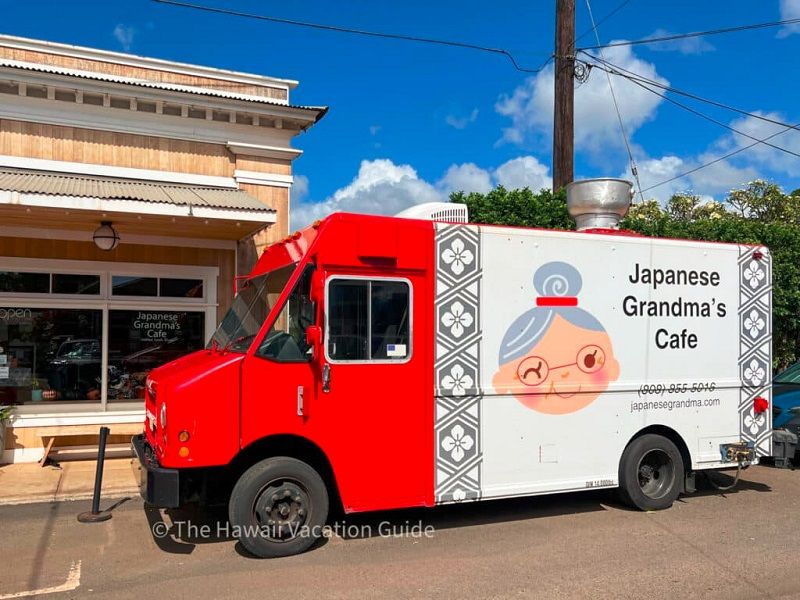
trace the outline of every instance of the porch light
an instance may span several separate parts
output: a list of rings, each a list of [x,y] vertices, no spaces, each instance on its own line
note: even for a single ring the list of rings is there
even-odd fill
[[[96,246],[101,250],[106,251],[110,251],[116,248],[119,244],[120,238],[110,221],[103,221],[98,229],[96,229],[93,235],[93,240]]]

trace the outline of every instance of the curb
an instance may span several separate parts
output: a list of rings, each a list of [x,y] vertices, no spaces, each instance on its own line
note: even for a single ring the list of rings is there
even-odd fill
[[[34,495],[0,497],[0,506],[9,506],[40,503],[52,503],[85,500],[91,500],[93,496],[93,491],[86,491],[67,494],[61,494],[55,495],[51,493],[46,494]],[[129,488],[116,488],[109,490],[104,490],[101,495],[101,499],[119,499],[127,497],[135,498],[139,498],[139,490],[136,486]]]

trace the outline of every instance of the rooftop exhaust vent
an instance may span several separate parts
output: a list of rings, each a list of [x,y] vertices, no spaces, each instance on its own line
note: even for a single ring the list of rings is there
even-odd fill
[[[412,206],[396,214],[395,216],[401,218],[429,220],[462,223],[468,223],[468,210],[466,205],[457,203],[439,202],[431,202]]]
[[[619,179],[601,178],[575,181],[566,186],[568,212],[575,220],[578,231],[595,228],[618,229],[620,220],[627,214],[633,197],[633,186],[630,181]]]

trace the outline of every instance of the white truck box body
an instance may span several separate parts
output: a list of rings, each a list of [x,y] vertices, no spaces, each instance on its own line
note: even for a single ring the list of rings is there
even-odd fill
[[[649,238],[632,235],[561,232],[488,226],[436,224],[436,354],[435,363],[436,441],[436,498],[440,502],[617,486],[620,458],[630,439],[648,427],[675,432],[685,444],[692,470],[737,466],[723,458],[721,444],[748,442],[759,457],[771,454],[771,402],[766,412],[754,413],[755,397],[771,398],[771,263],[768,249],[749,246]]]

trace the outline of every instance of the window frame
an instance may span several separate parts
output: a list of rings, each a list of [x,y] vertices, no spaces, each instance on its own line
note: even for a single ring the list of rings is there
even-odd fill
[[[100,401],[77,401],[37,402],[15,406],[15,414],[20,417],[31,416],[45,416],[49,419],[82,414],[113,414],[143,410],[144,400],[109,401],[107,392],[108,360],[108,327],[110,310],[174,311],[204,313],[204,335],[206,344],[216,329],[218,267],[189,265],[159,264],[60,259],[45,259],[13,257],[4,257],[4,271],[13,271],[100,275],[100,295],[0,292],[0,303],[20,308],[43,309],[94,309],[102,311],[102,367],[101,397]],[[116,296],[111,294],[111,280],[113,275],[203,279],[204,298],[146,297]]]
[[[255,348],[253,355],[259,359],[268,361],[275,364],[310,364],[314,361],[312,355],[308,359],[284,360],[262,355],[260,352],[260,348],[272,328],[284,309],[288,306],[290,297],[300,284],[307,270],[311,271],[311,279],[309,283],[310,288],[309,293],[313,286],[313,275],[317,268],[314,262],[308,262],[303,266],[299,264],[295,267],[301,271],[295,280],[294,284],[275,314],[275,319],[272,320],[264,335],[257,335],[257,345],[254,339]],[[313,325],[316,325],[318,320],[318,311],[317,303],[313,301],[314,320]],[[277,309],[273,306],[272,311]]]
[[[405,277],[348,275],[334,275],[327,278],[325,282],[325,295],[324,318],[325,324],[323,341],[325,361],[331,364],[352,365],[379,364],[386,364],[399,365],[408,363],[413,357],[414,349],[413,327],[414,317],[414,294],[413,285],[410,279]],[[408,337],[409,347],[407,355],[402,359],[362,359],[352,360],[332,359],[329,354],[329,344],[328,346],[330,323],[329,311],[330,307],[330,283],[338,280],[351,281],[382,282],[389,282],[404,283],[408,290],[409,313],[408,318]],[[367,330],[368,350],[371,355],[372,333],[372,301],[371,286],[369,286],[367,309]]]

